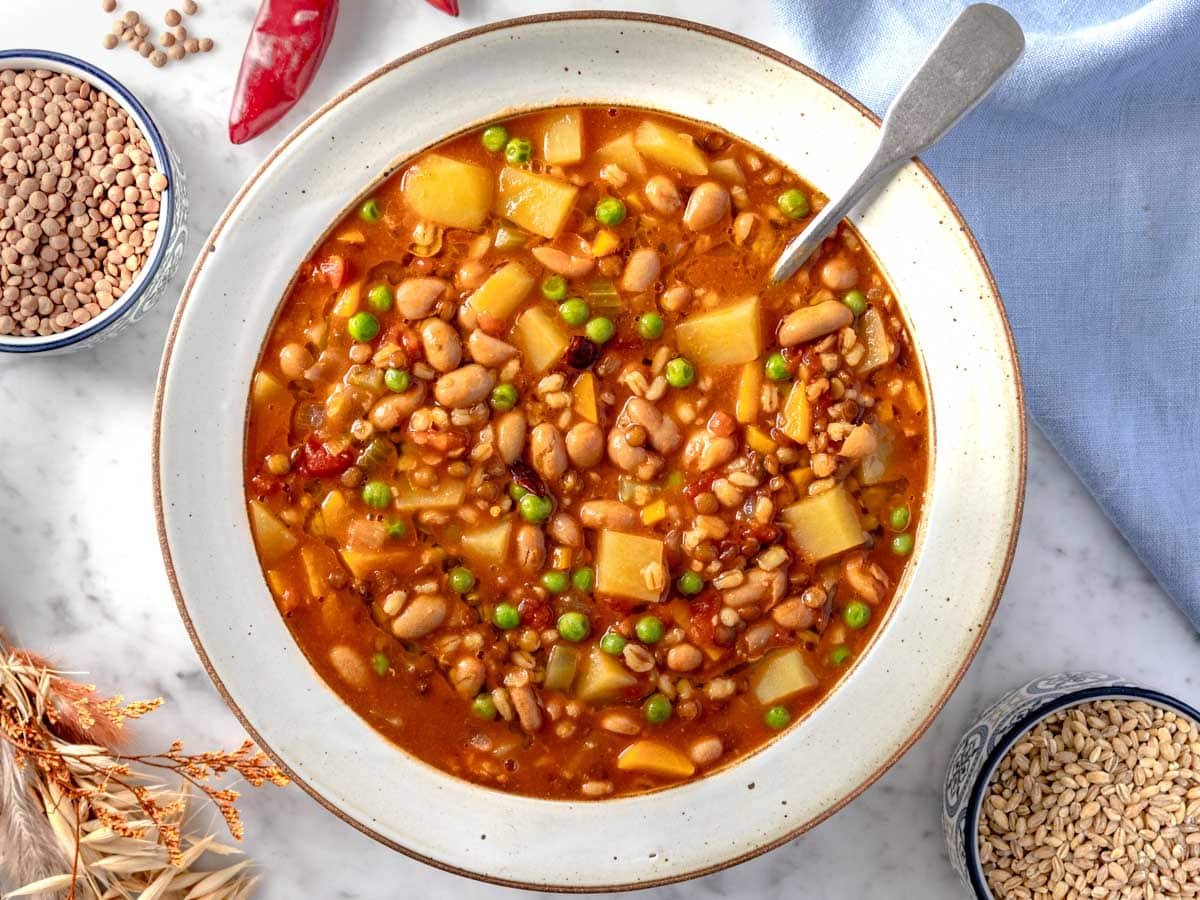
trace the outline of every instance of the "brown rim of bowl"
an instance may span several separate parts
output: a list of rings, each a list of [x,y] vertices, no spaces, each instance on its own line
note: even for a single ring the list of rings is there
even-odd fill
[[[1020,441],[1019,478],[1012,533],[993,598],[984,621],[960,669],[930,711],[898,749],[878,769],[828,809],[777,838],[738,856],[678,875],[622,884],[577,886],[518,881],[472,871],[420,854],[382,835],[335,806],[280,759],[237,706],[215,670],[195,630],[176,577],[164,524],[160,456],[163,399],[167,373],[181,320],[198,275],[230,216],[273,161],[327,112],[365,86],[409,62],[435,50],[486,33],[533,24],[559,21],[610,20],[659,25],[695,32],[739,45],[803,74],[844,100],[877,127],[882,120],[843,88],[803,64],[774,49],[731,32],[679,18],[630,12],[578,11],[513,18],[466,30],[419,48],[379,68],[336,95],[306,119],[269,154],[234,197],[214,227],[192,269],[168,333],[156,387],[151,452],[156,525],[166,571],[183,622],[203,666],[227,706],[249,734],[286,774],[321,806],[368,837],[408,857],[450,873],[498,886],[565,893],[612,892],[652,888],[697,878],[735,866],[781,846],[828,819],[861,794],[898,761],[924,733],[960,683],[991,624],[1011,568],[1021,524],[1027,469],[1027,425],[1023,387],[1012,331],[992,273],[975,238],[954,203],[926,165],[918,159],[913,161],[951,210],[985,274],[1003,324],[1013,368],[1012,375],[1017,394]]]

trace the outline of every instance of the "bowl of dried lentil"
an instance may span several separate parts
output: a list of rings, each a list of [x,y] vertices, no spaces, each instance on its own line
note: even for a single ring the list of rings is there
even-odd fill
[[[1200,897],[1200,712],[1178,699],[1102,673],[1080,672],[1041,677],[1003,696],[983,713],[957,746],[947,774],[942,818],[953,867],[980,900],[1093,897]]]
[[[80,59],[48,51],[19,49],[0,52],[0,353],[48,353],[73,351],[111,337],[145,314],[173,276],[184,251],[186,204],[183,176],[160,131],[137,98],[105,72]]]

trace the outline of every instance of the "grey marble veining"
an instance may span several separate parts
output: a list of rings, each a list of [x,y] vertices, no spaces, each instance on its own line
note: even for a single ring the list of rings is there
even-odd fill
[[[168,706],[138,727],[139,742],[150,748],[179,735],[194,747],[240,742],[243,734],[207,679],[181,624],[163,571],[153,516],[150,477],[150,433],[155,374],[174,303],[168,296],[140,325],[94,351],[48,360],[0,360],[0,623],[28,645],[90,670],[90,679],[133,696],[164,696]],[[1036,432],[1031,437],[1028,498],[1020,543],[1004,601],[981,651],[961,685],[923,738],[880,781],[829,822],[775,852],[708,878],[643,894],[658,900],[752,897],[770,898],[959,897],[964,895],[946,861],[937,815],[944,765],[972,714],[999,693],[1039,673],[1080,667],[1110,671],[1200,701],[1200,641],[1100,513],[1061,459]],[[2,43],[12,46],[48,47],[100,63],[139,94],[181,153],[193,195],[189,260],[243,179],[286,132],[327,98],[384,62],[435,38],[487,21],[573,5],[502,0],[463,0],[464,14],[457,24],[416,0],[347,0],[328,59],[306,99],[268,136],[239,149],[227,144],[224,125],[242,46],[257,4],[248,0],[204,0],[194,28],[217,39],[218,52],[158,71],[126,50],[104,52],[99,41],[109,23],[97,0],[42,0],[5,9]],[[453,877],[388,851],[330,815],[296,788],[246,796],[247,848],[265,875],[262,897],[493,899],[516,893]],[[661,3],[587,3],[591,7],[640,9],[699,19],[788,50],[763,1],[673,0]],[[156,20],[169,4],[166,0],[140,0],[132,5]]]

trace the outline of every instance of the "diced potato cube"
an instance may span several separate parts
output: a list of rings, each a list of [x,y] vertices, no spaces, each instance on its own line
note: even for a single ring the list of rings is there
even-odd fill
[[[695,766],[687,756],[667,745],[652,740],[639,740],[625,748],[618,756],[617,765],[618,770],[640,772],[670,778],[688,778],[695,772]]]
[[[301,548],[301,558],[305,572],[308,594],[314,598],[322,598],[335,592],[329,582],[329,576],[341,568],[335,553],[330,547],[323,543],[308,541]]]
[[[523,312],[517,321],[513,336],[525,359],[534,373],[541,373],[559,361],[566,350],[570,340],[568,334],[559,324],[558,319],[543,307],[535,306]]]
[[[445,478],[440,481],[436,487],[428,489],[414,487],[406,479],[402,479],[396,490],[396,496],[392,507],[393,511],[401,513],[413,513],[426,508],[447,508],[461,506],[465,495],[466,487],[464,480]]]
[[[283,522],[264,505],[256,500],[250,500],[249,505],[251,525],[257,546],[264,565],[270,566],[281,559],[297,547],[299,540]]]
[[[598,645],[593,645],[580,663],[580,669],[574,687],[575,697],[584,702],[598,704],[613,701],[619,699],[623,691],[637,684],[637,678],[615,657],[609,655],[600,650]]]
[[[718,179],[732,185],[744,185],[745,177],[739,164],[736,159],[730,157],[716,160],[709,165],[709,174]]]
[[[490,276],[468,299],[468,303],[477,314],[492,316],[500,321],[510,318],[524,301],[535,283],[534,277],[519,263],[514,261],[508,263]]]
[[[781,510],[780,517],[789,531],[795,547],[811,562],[818,562],[863,544],[866,539],[859,520],[855,503],[844,487],[840,486],[800,500]]]
[[[760,357],[762,353],[762,334],[758,296],[752,296],[711,311],[690,317],[676,326],[676,339],[680,352],[695,365],[704,367],[747,363]]]
[[[895,356],[896,348],[888,333],[881,314],[872,306],[861,317],[858,330],[860,339],[867,348],[867,352],[857,368],[857,374],[866,375],[891,361]]]
[[[252,386],[252,401],[260,412],[273,405],[290,402],[290,396],[286,388],[279,380],[265,372],[260,371],[254,375]]]
[[[700,176],[706,175],[709,169],[707,160],[704,154],[689,137],[684,136],[669,127],[654,121],[644,121],[638,128],[633,139],[637,150],[645,156],[663,165],[691,175]]]
[[[409,167],[403,176],[402,191],[407,204],[418,217],[449,227],[471,229],[479,228],[484,222],[492,206],[494,188],[491,174],[488,169],[430,152]]]
[[[599,147],[593,155],[598,162],[602,164],[612,163],[618,166],[631,176],[642,178],[646,176],[647,170],[644,160],[635,145],[633,132],[629,132]]]
[[[794,695],[817,686],[818,680],[806,663],[801,652],[794,647],[773,650],[752,666],[749,678],[751,689],[759,703],[765,706],[771,706]]]
[[[464,554],[478,561],[499,565],[504,561],[508,553],[512,528],[512,519],[506,518],[486,527],[464,533],[461,538],[461,549]]]
[[[563,111],[559,117],[546,130],[543,143],[543,155],[545,162],[551,165],[568,165],[580,162],[583,157],[583,136],[582,113],[577,109]]]
[[[412,549],[388,550],[371,550],[357,551],[348,549],[340,551],[340,555],[346,566],[356,578],[363,579],[376,571],[394,571],[408,574],[417,560]]]
[[[658,539],[604,529],[600,532],[596,556],[596,590],[599,594],[646,602],[658,602],[662,600],[666,583],[666,571],[663,542]],[[661,582],[662,587],[652,587],[657,582]]]
[[[760,407],[762,388],[764,377],[763,365],[757,359],[745,362],[739,381],[735,404],[735,415],[738,422],[745,424],[753,422],[757,419]]]
[[[524,229],[547,238],[554,238],[562,228],[573,208],[578,191],[577,187],[554,177],[535,174],[521,169],[506,167],[500,173],[496,213]]]
[[[779,429],[797,443],[804,444],[810,439],[812,431],[812,408],[807,396],[807,383],[802,377],[793,383],[778,418]]]
[[[575,677],[579,660],[579,649],[566,644],[559,643],[553,646],[548,657],[543,685],[549,690],[568,691]]]
[[[595,376],[590,372],[585,372],[577,378],[572,388],[573,400],[573,407],[576,413],[589,422],[599,425],[599,411],[597,397]]]
[[[895,442],[895,435],[892,429],[880,423],[872,425],[876,438],[876,446],[873,452],[862,459],[859,468],[860,480],[865,485],[875,485],[891,480],[894,476],[893,462]]]

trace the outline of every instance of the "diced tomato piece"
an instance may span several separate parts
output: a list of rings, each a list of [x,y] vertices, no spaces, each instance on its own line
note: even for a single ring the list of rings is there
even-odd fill
[[[348,266],[345,258],[339,254],[331,254],[315,262],[314,271],[327,279],[334,290],[339,289],[346,281]]]
[[[348,449],[336,454],[331,453],[325,445],[316,436],[311,436],[305,444],[298,467],[304,474],[314,477],[329,477],[339,475],[353,464],[355,457],[353,451]]]
[[[269,496],[279,492],[283,487],[283,482],[277,478],[261,474],[255,474],[250,480],[255,493],[258,498]]]
[[[519,602],[518,609],[521,615],[521,621],[524,626],[536,629],[544,629],[550,624],[552,611],[549,605],[536,599],[527,597]]]
[[[715,471],[700,476],[696,479],[686,484],[682,489],[682,493],[692,499],[698,495],[710,491],[713,483],[720,473]]]
[[[720,610],[723,602],[719,593],[714,590],[707,590],[691,603],[690,611],[691,615],[691,621],[687,629],[688,635],[693,642],[702,646],[712,646],[715,628],[714,619]]]

